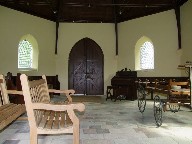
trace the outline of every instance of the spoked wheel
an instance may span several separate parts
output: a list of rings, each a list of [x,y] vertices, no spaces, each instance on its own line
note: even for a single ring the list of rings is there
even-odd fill
[[[146,96],[144,88],[140,85],[139,84],[137,94],[138,104],[139,110],[142,114],[145,110],[146,104]]]
[[[154,115],[156,124],[158,127],[162,125],[162,114],[163,106],[161,105],[163,105],[159,96],[157,94],[154,98]]]

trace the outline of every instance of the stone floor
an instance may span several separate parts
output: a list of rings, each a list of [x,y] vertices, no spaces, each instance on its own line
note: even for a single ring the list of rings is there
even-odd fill
[[[109,100],[106,102],[103,95],[103,102],[99,103],[87,102],[85,104],[86,108],[85,112],[77,114],[80,120],[80,144],[192,144],[192,113],[190,109],[182,107],[180,111],[176,113],[173,113],[169,111],[163,112],[163,123],[161,127],[156,127],[153,112],[153,102],[147,99],[146,109],[143,114],[140,113],[137,106],[137,101],[130,101],[126,100],[113,102]],[[19,121],[17,120],[0,132],[0,144],[29,144],[29,126],[27,121]],[[38,144],[72,144],[72,135],[40,135],[38,138]]]

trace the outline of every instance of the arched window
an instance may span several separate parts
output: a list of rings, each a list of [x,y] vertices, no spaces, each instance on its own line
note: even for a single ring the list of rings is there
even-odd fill
[[[22,40],[21,42],[20,40],[18,51],[18,68],[20,69],[24,68],[25,69],[32,68],[32,62],[33,56],[32,58],[33,54],[33,48],[30,42],[26,40]]]
[[[39,55],[37,43],[33,36],[29,35],[25,35],[27,36],[23,36],[19,43],[18,48],[18,69],[21,70],[37,70],[38,66],[38,53]]]
[[[147,41],[141,46],[140,51],[140,68],[143,69],[154,69],[154,51],[152,43],[151,43],[148,41]]]
[[[138,70],[145,70],[154,69],[154,48],[152,43],[150,39],[144,36],[145,37],[140,38],[136,44],[135,49],[135,69]]]

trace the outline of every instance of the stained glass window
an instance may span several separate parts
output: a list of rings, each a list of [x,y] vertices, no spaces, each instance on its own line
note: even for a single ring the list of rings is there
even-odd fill
[[[141,46],[140,51],[140,68],[143,69],[154,69],[154,49],[152,43],[148,41],[147,41]]]
[[[23,69],[28,68],[32,68],[32,64],[33,52],[33,48],[30,42],[26,40],[22,40],[21,42],[20,40],[18,51],[18,68],[22,68],[20,69],[25,68]]]

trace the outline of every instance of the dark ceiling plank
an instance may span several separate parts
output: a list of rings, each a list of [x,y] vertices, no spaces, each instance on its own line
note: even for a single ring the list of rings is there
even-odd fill
[[[182,5],[188,1],[189,0],[178,0],[178,5],[182,6]]]
[[[93,6],[97,6],[101,7],[99,6],[108,7],[106,6],[110,7],[113,6],[128,7],[163,7],[172,6],[172,5],[168,3],[163,3],[165,4],[161,3],[153,3],[143,4],[127,3],[64,3],[65,6],[76,7],[88,7],[89,5]]]
[[[177,5],[182,5],[189,0],[154,0],[155,1],[149,0],[115,0],[115,3],[113,3],[113,0],[76,0],[23,0],[0,0],[0,5],[20,11],[49,20],[56,22],[56,21],[63,22],[87,23],[101,23],[99,22],[108,23],[114,23],[113,7],[116,7],[117,23],[149,15],[168,10],[175,9],[175,1],[177,2]],[[55,6],[60,2],[60,7],[62,9],[58,12],[58,10],[58,6]],[[122,9],[122,14],[117,14],[121,11]],[[53,12],[57,12],[57,15]]]

